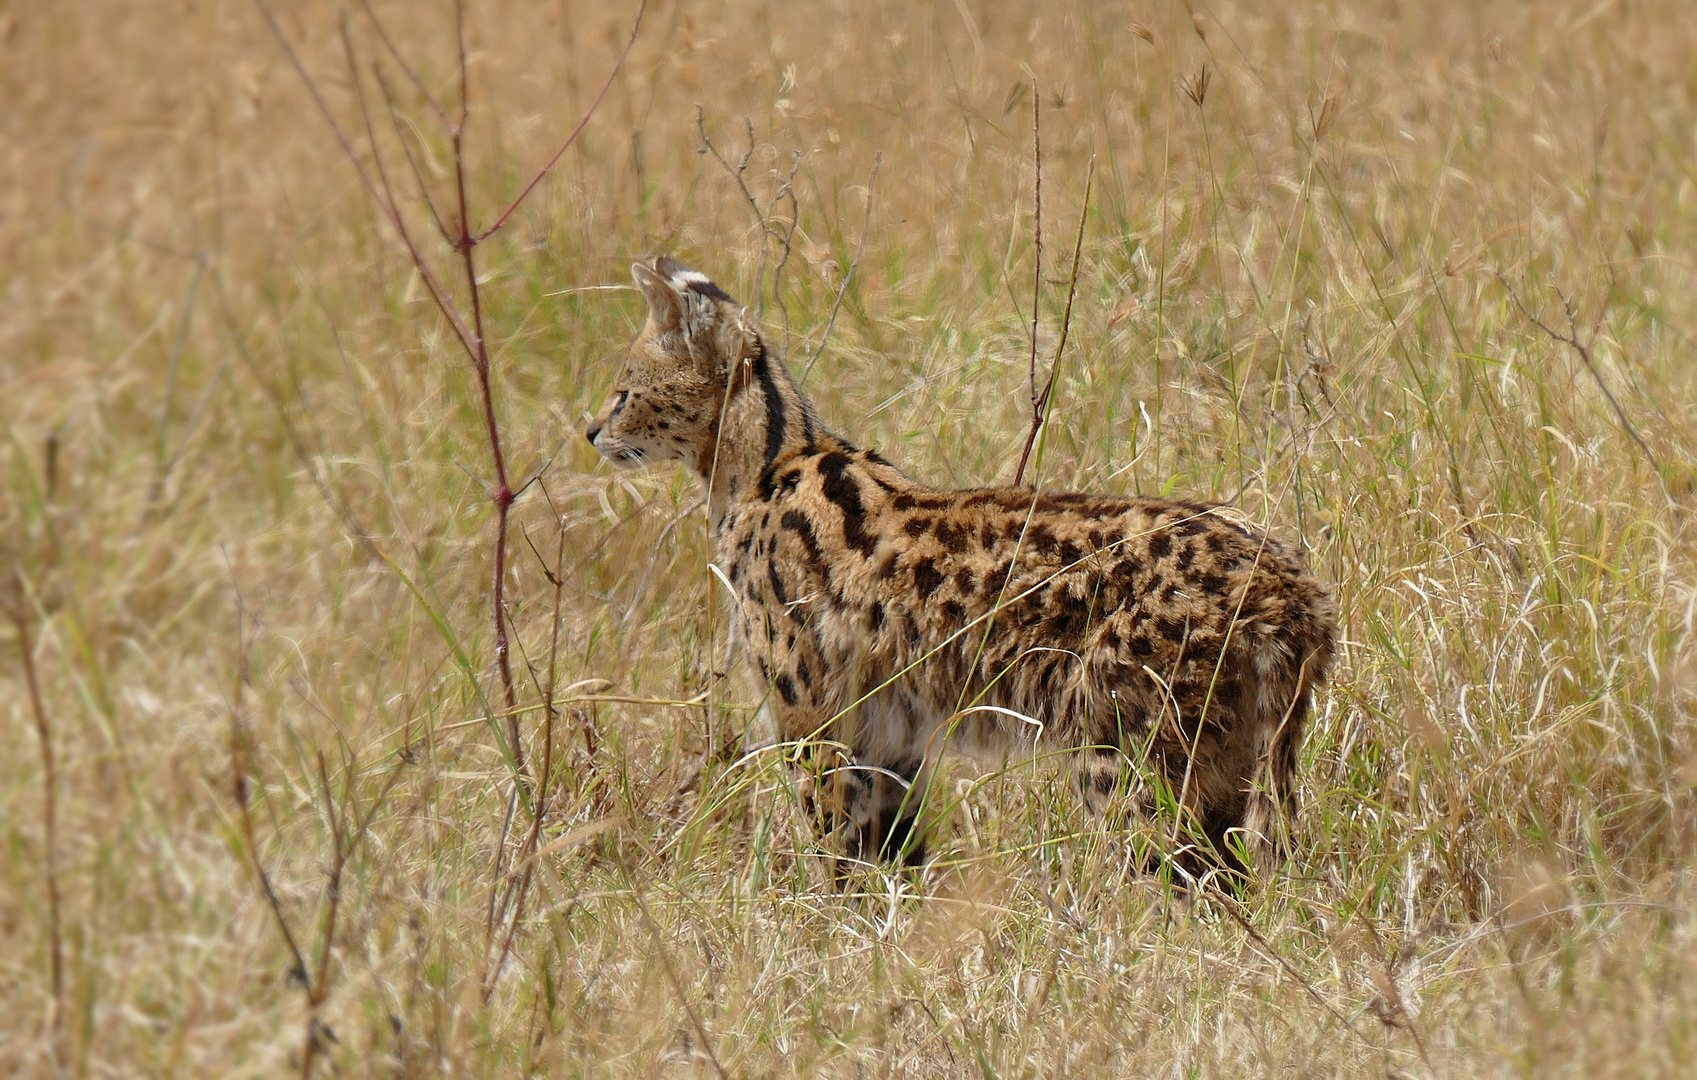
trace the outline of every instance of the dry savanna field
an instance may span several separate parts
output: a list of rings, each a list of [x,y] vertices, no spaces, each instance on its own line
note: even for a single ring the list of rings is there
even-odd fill
[[[1697,22],[1679,0],[1353,3],[655,0],[634,3],[491,1],[418,3],[242,0],[7,0],[0,21],[0,1072],[24,1076],[1683,1076],[1697,1054],[1697,492],[1697,289]],[[726,655],[725,592],[710,570],[699,481],[670,467],[617,473],[581,437],[644,313],[628,264],[670,252],[744,299],[836,429],[938,486],[1007,482],[1030,424],[1033,294],[1039,383],[1059,357],[1051,417],[1026,476],[1042,487],[1229,500],[1297,546],[1340,601],[1340,657],[1310,723],[1289,863],[1230,898],[1137,872],[1124,838],[1086,814],[1063,761],[954,761],[929,794],[934,858],[921,875],[832,874],[781,748],[761,744],[758,689]],[[512,214],[501,214],[592,108],[581,133]]]

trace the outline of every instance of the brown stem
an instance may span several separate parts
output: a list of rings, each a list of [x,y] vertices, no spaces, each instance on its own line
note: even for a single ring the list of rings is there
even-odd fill
[[[16,629],[18,646],[27,684],[43,765],[43,801],[45,842],[44,867],[49,909],[50,933],[50,972],[53,1000],[51,1027],[56,1048],[63,1029],[64,999],[64,960],[61,894],[57,866],[57,827],[56,816],[57,788],[56,760],[51,726],[41,693],[30,632],[24,576],[21,569],[14,564],[13,572],[18,588],[16,606],[8,605],[8,613]]]
[[[395,47],[386,30],[372,8],[369,0],[361,0],[362,6],[385,48],[436,115],[446,129],[452,126],[445,112],[425,86],[413,67],[406,61]]]
[[[490,372],[491,365],[484,331],[481,292],[475,271],[474,240],[469,226],[468,191],[464,163],[463,141],[469,112],[469,88],[463,20],[463,3],[456,1],[455,14],[462,98],[460,120],[450,131],[459,219],[455,243],[464,271],[471,310],[469,347],[479,386],[483,416],[495,477],[495,488],[491,495],[496,511],[491,598],[495,636],[495,666],[502,686],[508,719],[507,736],[515,770],[522,775],[524,756],[516,710],[516,695],[509,654],[510,646],[506,629],[504,590],[509,513],[514,496],[509,480],[494,406]]]
[[[491,225],[476,236],[475,240],[480,243],[501,228],[510,216],[557,163],[566,151],[575,141],[597,109],[618,73],[622,68],[638,34],[646,7],[647,0],[641,0],[630,34],[624,47],[602,86],[577,125],[551,157],[498,216]]]
[[[1042,280],[1042,212],[1041,187],[1042,165],[1040,129],[1040,94],[1037,80],[1032,78],[1034,169],[1034,246],[1033,297],[1030,336],[1029,370],[1028,374],[1033,415],[1033,432],[1040,423],[1041,416],[1039,407],[1036,370],[1038,346],[1040,291]],[[1019,468],[1022,476],[1024,464],[1023,457]],[[1015,483],[1020,483],[1017,475]]]
[[[1562,303],[1569,326],[1568,334],[1561,334],[1545,323],[1524,304],[1517,292],[1500,272],[1494,274],[1503,286],[1514,304],[1529,321],[1554,341],[1569,346],[1579,357],[1613,411],[1620,426],[1643,454],[1655,473],[1665,495],[1669,495],[1666,478],[1658,459],[1627,417],[1620,403],[1608,387],[1594,361],[1589,347],[1579,336],[1575,308],[1559,288],[1555,290]]]
[[[800,162],[799,154],[793,161],[789,179],[781,183],[771,198],[765,211],[761,210],[758,199],[747,183],[747,170],[757,143],[752,118],[744,117],[748,142],[747,147],[734,166],[721,153],[712,143],[706,128],[703,106],[698,102],[696,106],[698,131],[702,141],[697,153],[711,155],[737,184],[744,199],[750,207],[762,237],[762,250],[757,268],[754,289],[754,305],[756,322],[763,311],[765,293],[764,278],[770,252],[768,240],[777,238],[782,253],[774,273],[773,295],[782,310],[784,302],[778,297],[779,277],[791,254],[793,235],[799,223],[799,206],[793,191],[793,181]],[[787,194],[792,203],[792,219],[786,232],[771,224],[772,211]],[[785,316],[787,335],[787,310]]]
[[[1044,387],[1040,394],[1035,394],[1035,367],[1032,378],[1034,392],[1032,421],[1013,480],[1013,486],[1020,486],[1027,462],[1052,405],[1052,393],[1057,378],[1061,357],[1068,339],[1082,249],[1082,243],[1093,182],[1095,159],[1093,154],[1087,173],[1086,185],[1075,240],[1075,247],[1061,332],[1050,366],[1050,371]]]
[[[394,94],[380,65],[374,61],[371,68],[382,92],[396,142],[400,145],[420,196],[428,211],[431,220],[444,241],[452,246],[453,238],[423,176],[423,172],[411,149],[410,141],[400,123],[400,115]],[[376,144],[375,137],[371,136],[374,153]]]
[[[301,79],[319,112],[329,126],[359,178],[401,240],[437,307],[448,321],[462,345],[469,353],[472,349],[470,331],[465,325],[454,302],[432,268],[414,243],[396,204],[372,180],[348,138],[334,118],[316,83],[308,73],[264,0],[252,0],[261,12],[290,63]]]
[[[246,649],[242,626],[242,609],[238,605],[238,676],[231,705],[230,751],[232,778],[232,793],[238,808],[244,846],[261,891],[290,953],[292,964],[288,976],[310,992],[310,977],[304,955],[283,911],[281,903],[260,857],[251,808],[250,770],[247,758],[246,741],[241,718],[242,688],[245,683]]]
[[[1311,997],[1366,1045],[1373,1045],[1357,1027],[1330,1002],[1288,961],[1273,946],[1245,915],[1237,901],[1221,893],[1210,895],[1210,900],[1216,900],[1232,919],[1239,924],[1254,941],[1293,978],[1300,984]]]
[[[864,253],[872,217],[874,185],[882,162],[882,150],[877,150],[867,184],[867,203],[860,237],[855,254],[844,275],[819,343],[814,349],[799,381],[803,385],[826,345],[850,283]]]
[[[619,867],[638,906],[639,913],[654,942],[655,952],[669,985],[699,1038],[703,1049],[721,1080],[729,1076],[714,1050],[712,1040],[696,1009],[690,1003],[667,949],[661,929],[653,917],[628,868],[620,857]]]

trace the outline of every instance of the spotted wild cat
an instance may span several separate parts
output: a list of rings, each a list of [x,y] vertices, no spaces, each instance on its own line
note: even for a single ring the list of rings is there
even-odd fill
[[[734,632],[766,685],[784,739],[814,739],[848,749],[824,799],[849,859],[923,858],[918,797],[944,748],[996,754],[1075,748],[1084,800],[1098,814],[1123,790],[1134,813],[1155,814],[1160,788],[1187,811],[1193,845],[1179,866],[1241,868],[1232,837],[1260,864],[1272,862],[1277,813],[1294,811],[1294,773],[1312,692],[1331,664],[1336,617],[1332,598],[1288,549],[1231,510],[1191,501],[994,488],[956,491],[931,489],[825,428],[810,401],[737,303],[705,276],[663,257],[632,268],[650,309],[607,404],[586,432],[596,449],[621,466],[682,460],[707,483],[713,557],[739,599]]]

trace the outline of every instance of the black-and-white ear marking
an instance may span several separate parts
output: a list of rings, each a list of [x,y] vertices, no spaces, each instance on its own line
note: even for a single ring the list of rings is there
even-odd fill
[[[662,275],[680,292],[691,291],[714,300],[734,303],[733,298],[702,273],[684,266],[668,256],[660,256],[655,263],[655,270]]]

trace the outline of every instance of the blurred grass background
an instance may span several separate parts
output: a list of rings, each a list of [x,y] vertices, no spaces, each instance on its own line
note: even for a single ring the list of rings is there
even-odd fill
[[[255,6],[242,0],[33,4],[0,3],[0,602],[0,1059],[19,1075],[1341,1075],[1680,1076],[1697,1049],[1693,508],[1697,25],[1675,0],[1562,3],[818,3],[657,0],[596,117],[558,168],[479,255],[499,421],[517,483],[508,590],[530,787],[516,786],[492,724],[489,463],[473,372]],[[1344,645],[1303,754],[1303,814],[1287,874],[1250,892],[1239,922],[1217,901],[1184,902],[1130,871],[1053,768],[958,764],[926,878],[831,884],[775,754],[743,751],[755,699],[726,670],[695,480],[667,470],[615,475],[580,437],[643,313],[626,273],[634,256],[671,251],[753,304],[835,427],[939,486],[1010,477],[1029,415],[1033,78],[1043,123],[1043,358],[1056,347],[1078,214],[1086,213],[1078,292],[1040,484],[1233,500],[1292,539],[1340,596]],[[588,107],[631,28],[631,5],[489,1],[467,10],[471,217],[489,222]],[[356,6],[308,0],[277,15],[344,128],[362,130],[338,25],[343,17],[369,94],[380,62],[401,106],[378,120],[395,169],[401,130],[435,196],[452,190],[447,142]],[[459,100],[451,5],[375,5],[432,96]],[[702,143],[696,107],[714,144],[743,174],[766,225]],[[453,266],[413,197],[402,200],[436,265]],[[522,859],[532,792],[545,793],[537,856]],[[550,732],[539,702],[556,683],[567,700]]]

